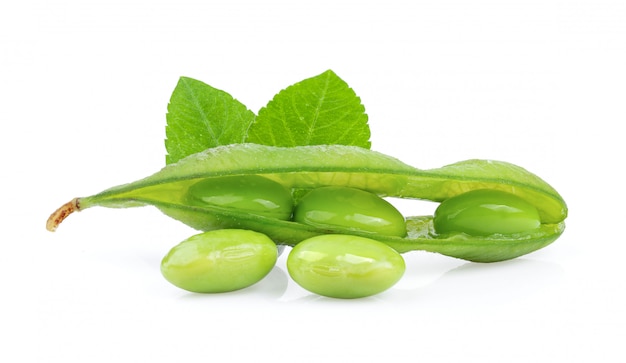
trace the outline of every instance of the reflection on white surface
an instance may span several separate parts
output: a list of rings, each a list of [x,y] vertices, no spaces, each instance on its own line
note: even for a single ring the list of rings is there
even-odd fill
[[[556,263],[520,258],[513,260],[486,264],[467,262],[443,256],[437,256],[416,252],[403,255],[407,261],[407,271],[401,280],[390,289],[378,295],[366,299],[383,301],[390,304],[407,304],[416,303],[420,305],[434,304],[439,308],[453,308],[462,300],[465,307],[476,305],[490,306],[504,304],[508,304],[526,299],[531,296],[543,293],[547,289],[559,285],[564,277],[564,270]],[[290,303],[317,300],[338,300],[318,296],[303,290],[296,285],[291,284],[279,301],[292,302]]]
[[[201,300],[205,302],[215,302],[226,301],[234,299],[259,299],[273,301],[280,299],[286,292],[288,285],[288,275],[282,268],[275,266],[268,275],[264,277],[261,281],[254,285],[243,289],[225,293],[205,294],[192,293],[181,290],[180,298],[186,300]]]
[[[435,302],[440,306],[452,308],[458,304],[458,300],[462,299],[464,306],[500,306],[525,300],[531,296],[542,294],[545,290],[560,284],[565,274],[558,264],[522,258],[514,260],[488,264],[467,263],[446,272],[426,286],[422,288],[407,291],[407,298],[420,298]]]

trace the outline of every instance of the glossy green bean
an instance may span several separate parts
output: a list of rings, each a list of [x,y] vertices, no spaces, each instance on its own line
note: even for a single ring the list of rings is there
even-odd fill
[[[275,244],[266,236],[260,233],[247,230],[224,229],[200,233],[187,239],[171,249],[161,262],[161,272],[168,281],[179,288],[193,292],[206,293],[212,293],[227,292],[241,289],[255,284],[267,275],[275,265],[277,258],[277,249]]]
[[[293,280],[305,289],[317,294],[329,297],[350,299],[371,296],[382,292],[388,289],[398,282],[405,272],[405,262],[401,255],[393,249],[383,243],[372,239],[357,236],[336,234],[318,236],[302,241],[293,248],[288,257],[287,262],[288,271]]]
[[[214,206],[233,209],[260,215],[270,218],[285,220],[291,219],[294,202],[290,191],[279,183],[257,175],[246,175],[242,176],[235,176],[217,177],[204,179],[190,186],[187,192],[187,204],[191,206]]]
[[[433,222],[435,231],[441,234],[459,232],[474,236],[486,236],[496,234],[513,234],[537,231],[541,225],[540,217],[536,208],[532,205],[510,193],[493,190],[482,189],[468,192],[443,201],[435,211]]]
[[[339,227],[357,231],[367,232],[385,235],[402,237],[406,236],[406,229],[404,217],[392,204],[372,193],[353,188],[331,186],[314,189],[307,194],[297,203],[293,215],[293,221],[314,226],[318,228],[332,228]]]

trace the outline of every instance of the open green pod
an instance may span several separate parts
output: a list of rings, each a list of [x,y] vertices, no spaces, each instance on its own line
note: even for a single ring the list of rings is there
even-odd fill
[[[119,208],[153,205],[169,216],[202,231],[230,228],[249,229],[266,234],[278,244],[295,246],[300,241],[317,235],[335,233],[358,235],[382,241],[399,252],[423,250],[477,262],[491,262],[511,259],[531,252],[550,244],[562,234],[567,211],[565,202],[555,189],[537,176],[518,166],[505,162],[486,160],[468,160],[435,169],[423,170],[412,167],[392,157],[360,147],[337,145],[278,147],[253,144],[236,144],[212,148],[185,158],[146,178],[127,184],[114,187],[92,196],[77,198],[63,206],[49,217],[47,228],[52,231],[72,212],[96,206]],[[541,227],[528,233],[477,237],[462,234],[438,235],[433,230],[432,216],[407,217],[407,237],[398,237],[351,231],[340,228],[319,228],[290,221],[280,220],[217,206],[191,206],[186,201],[186,193],[190,186],[206,178],[237,175],[260,175],[277,182],[294,191],[311,189],[326,186],[344,186],[369,191],[380,196],[427,200],[440,202],[471,190],[482,189],[501,190],[515,195],[536,207],[541,219]]]

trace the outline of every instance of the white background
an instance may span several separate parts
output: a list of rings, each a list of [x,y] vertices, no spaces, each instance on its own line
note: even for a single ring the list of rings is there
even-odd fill
[[[626,3],[616,0],[414,1],[151,1],[129,0],[85,1],[24,1],[4,1],[0,7],[0,101],[2,176],[1,241],[0,360],[7,362],[275,361],[284,362],[406,361],[417,362],[566,362],[570,361],[625,362],[622,345],[626,337],[625,259],[623,170],[626,85]],[[476,264],[424,252],[406,253],[407,271],[400,284],[380,295],[360,300],[336,300],[312,296],[293,283],[286,272],[284,254],[267,279],[249,289],[221,295],[193,295],[169,285],[159,273],[159,262],[169,248],[196,232],[147,207],[128,210],[92,209],[71,217],[53,235],[43,228],[49,213],[66,201],[149,175],[164,166],[165,109],[179,76],[193,77],[230,93],[255,112],[283,87],[331,68],[355,89],[366,107],[372,131],[372,148],[424,169],[473,157],[511,161],[541,176],[563,195],[570,209],[566,231],[553,245],[511,262]],[[405,214],[417,214],[433,206],[416,203],[400,206]]]

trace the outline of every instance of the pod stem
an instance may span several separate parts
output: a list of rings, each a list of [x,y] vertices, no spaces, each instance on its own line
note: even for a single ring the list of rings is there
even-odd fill
[[[51,232],[54,232],[61,223],[64,220],[71,214],[76,211],[80,211],[80,198],[75,198],[70,201],[66,203],[59,208],[51,214],[47,221],[46,225],[46,229]]]

